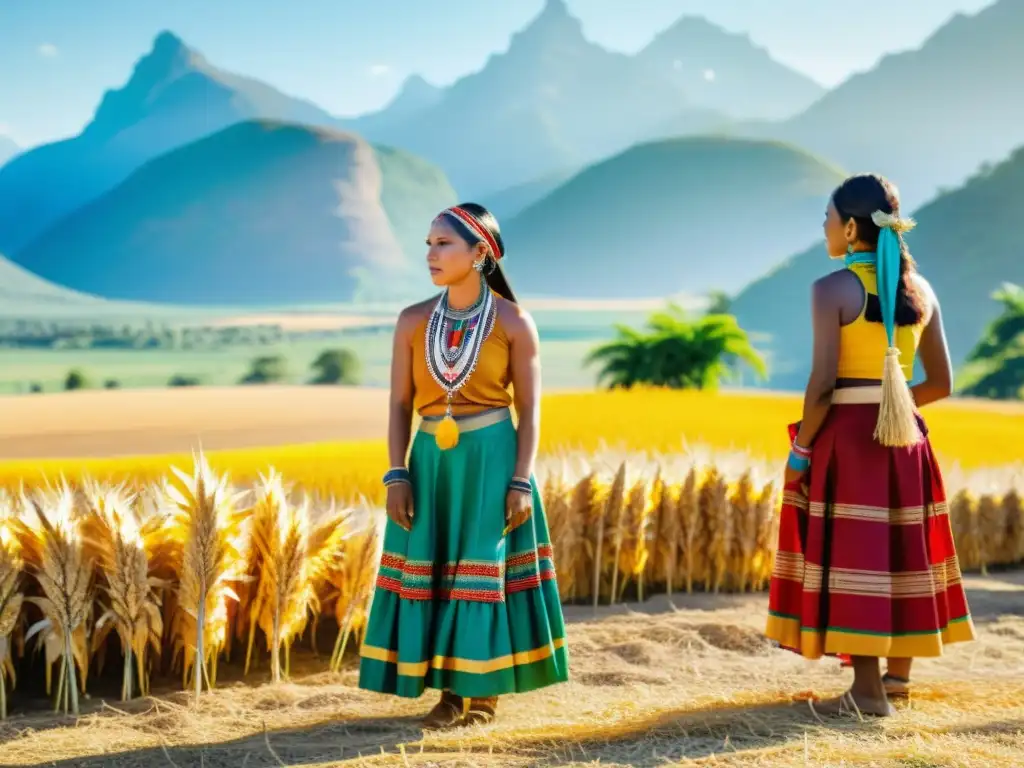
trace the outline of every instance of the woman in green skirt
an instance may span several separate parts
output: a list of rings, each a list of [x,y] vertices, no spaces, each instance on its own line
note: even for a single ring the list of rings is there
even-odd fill
[[[505,249],[496,220],[482,205],[464,204],[444,210],[430,226],[427,261],[433,283],[444,288],[440,296],[404,309],[399,316],[394,338],[388,442],[391,468],[384,476],[388,521],[374,598],[361,652],[360,688],[407,697],[420,697],[428,687],[442,692],[424,723],[429,729],[490,722],[495,716],[498,696],[529,691],[568,680],[568,655],[548,527],[533,472],[538,443],[540,384],[539,341],[532,318],[518,305],[500,266]],[[413,411],[422,419],[409,451]],[[510,417],[514,404],[517,427]]]

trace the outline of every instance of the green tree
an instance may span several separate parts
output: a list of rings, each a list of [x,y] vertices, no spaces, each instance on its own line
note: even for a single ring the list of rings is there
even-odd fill
[[[617,325],[617,339],[593,350],[587,358],[587,364],[601,364],[598,381],[614,388],[627,388],[640,384],[676,388],[714,389],[724,380],[731,380],[741,364],[751,368],[758,377],[766,377],[767,370],[764,360],[751,344],[747,335],[731,315],[712,314],[692,319],[676,305],[670,305],[667,310],[654,313],[647,321],[646,329],[642,331]]]
[[[199,377],[182,374],[176,374],[169,379],[168,384],[169,387],[186,387],[197,386],[202,383]]]
[[[72,369],[67,375],[65,379],[64,386],[65,390],[76,390],[90,387],[88,380],[83,371],[79,369]]]
[[[716,290],[709,293],[709,304],[706,310],[706,314],[727,314],[730,312],[732,301],[731,297],[724,291]]]
[[[1003,304],[1002,312],[987,328],[983,336],[968,357],[966,367],[966,383],[961,389],[961,394],[994,399],[1024,399],[1024,288],[1010,284],[1005,284],[993,294],[993,299]]]
[[[310,367],[314,370],[313,384],[354,385],[360,384],[361,376],[361,366],[357,356],[349,349],[329,349],[322,351]]]
[[[253,360],[249,371],[241,380],[241,384],[260,384],[281,382],[287,378],[287,364],[283,356],[262,356]]]

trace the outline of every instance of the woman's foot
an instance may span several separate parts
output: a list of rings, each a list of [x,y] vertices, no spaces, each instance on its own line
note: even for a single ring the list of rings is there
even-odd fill
[[[820,716],[862,715],[866,716],[885,717],[894,715],[895,711],[883,692],[881,696],[865,696],[854,693],[852,689],[845,692],[839,697],[818,702],[809,702],[813,712]]]
[[[462,721],[462,725],[487,725],[495,720],[497,704],[498,700],[496,696],[491,698],[476,698],[470,699],[468,709]]]
[[[423,726],[429,730],[439,730],[453,727],[458,724],[463,717],[463,698],[444,690],[440,700],[424,719]]]
[[[895,698],[904,699],[909,697],[910,689],[910,680],[905,678],[886,673],[882,678],[882,682],[888,698]]]

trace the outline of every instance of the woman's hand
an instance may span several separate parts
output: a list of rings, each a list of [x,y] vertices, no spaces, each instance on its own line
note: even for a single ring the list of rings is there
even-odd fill
[[[506,495],[506,527],[504,533],[506,535],[530,519],[532,512],[532,495],[519,490],[510,489]]]
[[[410,483],[400,482],[387,486],[386,507],[387,516],[400,527],[407,532],[411,530],[414,514],[412,495]]]
[[[795,469],[787,462],[784,475],[784,485],[789,486],[803,479],[807,473],[807,469],[801,470]]]

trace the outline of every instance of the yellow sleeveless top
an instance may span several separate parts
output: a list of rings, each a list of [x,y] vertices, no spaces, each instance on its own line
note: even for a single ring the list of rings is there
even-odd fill
[[[885,351],[889,345],[883,323],[868,321],[865,317],[868,294],[877,295],[877,279],[875,266],[868,264],[854,264],[848,267],[860,280],[865,290],[865,302],[860,314],[852,323],[841,327],[837,378],[878,380],[882,378]],[[896,326],[894,344],[900,351],[900,360],[902,371],[908,380],[912,378],[914,360],[924,325],[923,321],[914,326]]]
[[[452,398],[452,411],[455,416],[471,414],[494,408],[512,406],[510,343],[499,318],[495,317],[493,328],[487,339],[483,342],[476,367],[464,385]],[[425,356],[425,335],[429,316],[417,326],[412,341],[413,406],[420,416],[439,416],[445,414],[447,394],[432,377]]]

